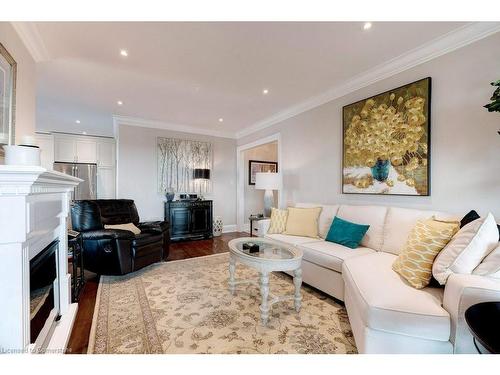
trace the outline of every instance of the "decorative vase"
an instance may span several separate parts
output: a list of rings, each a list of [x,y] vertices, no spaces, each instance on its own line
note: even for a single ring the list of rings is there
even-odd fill
[[[213,236],[216,237],[220,236],[222,235],[223,225],[223,221],[221,217],[219,216],[218,216],[214,219],[213,226]]]
[[[168,188],[170,189],[166,190],[165,195],[168,202],[174,201],[173,200],[175,197],[175,193],[172,188]]]
[[[376,163],[375,164],[371,169],[372,174],[373,178],[381,182],[385,181],[388,177],[390,168],[390,162],[389,160],[385,160],[377,159]]]

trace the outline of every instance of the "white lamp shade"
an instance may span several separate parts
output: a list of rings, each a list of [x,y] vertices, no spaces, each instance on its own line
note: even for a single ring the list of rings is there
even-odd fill
[[[282,179],[280,173],[260,172],[256,174],[256,179],[255,188],[265,190],[282,190]]]

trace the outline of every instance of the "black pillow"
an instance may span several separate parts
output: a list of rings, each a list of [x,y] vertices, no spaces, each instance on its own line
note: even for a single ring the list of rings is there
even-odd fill
[[[480,218],[479,214],[474,210],[472,210],[468,213],[461,219],[460,224],[460,228],[464,227],[466,225],[471,222],[476,220]],[[497,226],[499,233],[499,242],[500,240],[500,225],[497,224]]]
[[[479,214],[474,210],[472,210],[468,213],[461,219],[460,224],[460,228],[464,227],[466,225],[471,222],[476,220],[480,218]]]

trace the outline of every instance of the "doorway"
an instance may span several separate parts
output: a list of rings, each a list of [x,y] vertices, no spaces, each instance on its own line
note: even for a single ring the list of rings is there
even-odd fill
[[[249,232],[249,222],[248,217],[253,214],[259,214],[263,213],[264,201],[264,190],[259,190],[255,189],[255,185],[251,184],[249,169],[250,161],[277,163],[278,172],[282,172],[281,155],[281,135],[278,133],[271,136],[237,147],[237,221],[238,231],[242,231]],[[275,190],[274,195],[274,206],[281,207],[281,194]]]

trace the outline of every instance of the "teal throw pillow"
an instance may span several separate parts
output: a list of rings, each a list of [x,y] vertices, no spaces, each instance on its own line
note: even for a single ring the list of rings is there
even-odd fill
[[[354,249],[358,247],[363,237],[369,228],[369,225],[365,225],[353,223],[335,216],[331,226],[325,240],[331,242],[335,243]]]

